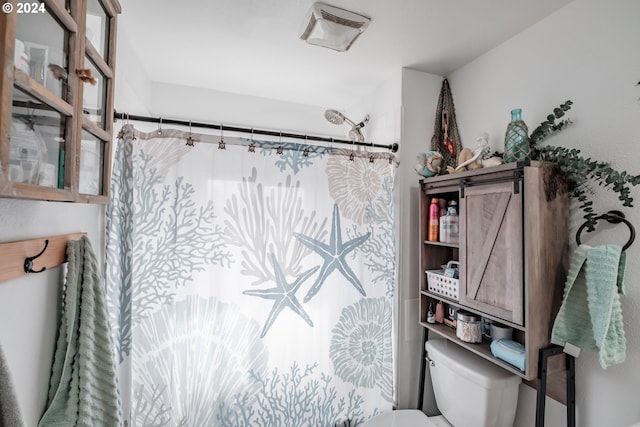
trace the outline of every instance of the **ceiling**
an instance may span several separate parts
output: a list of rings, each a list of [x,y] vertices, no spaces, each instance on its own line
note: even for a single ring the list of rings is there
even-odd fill
[[[510,38],[571,1],[565,0],[326,0],[325,3],[359,13],[371,18],[371,25],[347,52],[338,52],[307,44],[298,38],[313,0],[190,0],[181,2],[165,0],[121,0],[123,12],[119,20],[119,31],[139,58],[150,81],[178,84],[311,105],[335,108],[349,108],[395,76],[405,67],[444,76]]]

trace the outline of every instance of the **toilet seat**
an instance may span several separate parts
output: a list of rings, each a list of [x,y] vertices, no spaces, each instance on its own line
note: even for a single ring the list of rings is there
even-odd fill
[[[416,410],[393,410],[395,411],[386,412],[371,419],[363,424],[363,427],[437,427],[422,411]]]

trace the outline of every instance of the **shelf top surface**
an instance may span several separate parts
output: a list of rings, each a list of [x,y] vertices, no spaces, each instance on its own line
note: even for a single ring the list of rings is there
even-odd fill
[[[506,163],[500,165],[468,171],[459,172],[451,174],[440,175],[427,178],[420,179],[420,182],[426,185],[434,183],[439,183],[449,181],[458,180],[461,178],[480,176],[490,174],[508,172],[518,168],[518,163]],[[527,167],[541,167],[545,162],[537,161],[532,161]]]

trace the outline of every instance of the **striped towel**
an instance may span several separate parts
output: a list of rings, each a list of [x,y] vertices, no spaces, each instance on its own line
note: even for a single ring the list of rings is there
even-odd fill
[[[67,247],[68,270],[63,293],[63,308],[59,325],[59,334],[54,355],[47,407],[39,423],[40,427],[50,426],[61,427],[77,426],[88,427],[116,427],[122,425],[122,413],[118,390],[116,367],[107,314],[106,299],[95,256],[87,237],[83,236],[81,240],[68,242]]]
[[[562,304],[553,326],[551,342],[562,346],[568,342],[583,349],[598,350],[601,368],[624,362],[626,353],[626,343],[620,299],[620,295],[625,293],[623,282],[626,256],[618,245],[609,245],[594,247],[580,245],[573,254],[567,276]]]
[[[0,349],[0,427],[22,427],[25,425],[21,415],[20,409],[8,366],[6,362],[1,346]]]

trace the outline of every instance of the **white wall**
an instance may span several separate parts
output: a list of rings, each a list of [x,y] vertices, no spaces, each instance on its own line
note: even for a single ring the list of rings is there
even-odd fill
[[[473,147],[476,137],[483,131],[489,132],[493,147],[501,150],[511,108],[522,107],[524,121],[533,129],[560,103],[570,99],[575,103],[569,115],[575,121],[572,126],[549,139],[548,144],[579,148],[585,156],[610,162],[614,168],[640,175],[638,148],[640,141],[640,59],[640,2],[636,0],[576,0],[546,19],[450,75],[449,79],[455,100],[457,117],[463,144]],[[577,360],[577,377],[576,381],[578,425],[582,427],[626,427],[639,420],[638,387],[640,379],[640,266],[636,261],[640,253],[640,246],[637,242],[628,251],[626,278],[627,293],[622,299],[627,345],[627,360],[622,364],[604,370],[599,366],[595,352],[584,353]],[[583,235],[583,243],[625,243],[628,233],[625,227],[600,224],[593,235]],[[534,426],[535,395],[523,386],[516,426]],[[616,197],[611,193],[595,189],[595,211],[603,212],[620,207]],[[565,426],[565,415],[557,405],[549,409],[546,426]],[[572,238],[582,221],[579,209],[573,207],[570,234]],[[636,208],[623,208],[627,217],[635,226],[640,226],[640,211]],[[640,188],[632,188],[632,196],[640,202]]]
[[[116,111],[124,113],[144,115],[149,114],[148,107],[151,103],[151,83],[138,58],[137,54],[129,41],[129,34],[127,28],[120,26],[118,29],[116,70],[115,77],[115,101],[114,106]]]
[[[400,408],[417,408],[418,398],[421,348],[423,328],[419,326],[419,264],[420,244],[418,236],[419,230],[419,176],[414,169],[417,155],[430,149],[438,97],[442,83],[442,77],[437,76],[409,69],[402,69],[402,110],[403,114],[402,137],[400,152],[400,167],[398,173],[398,193],[401,208],[400,219],[399,288],[400,326],[398,364],[398,404]],[[428,413],[433,413],[434,409],[433,398],[425,407]],[[431,394],[427,390],[426,395],[428,401]]]

